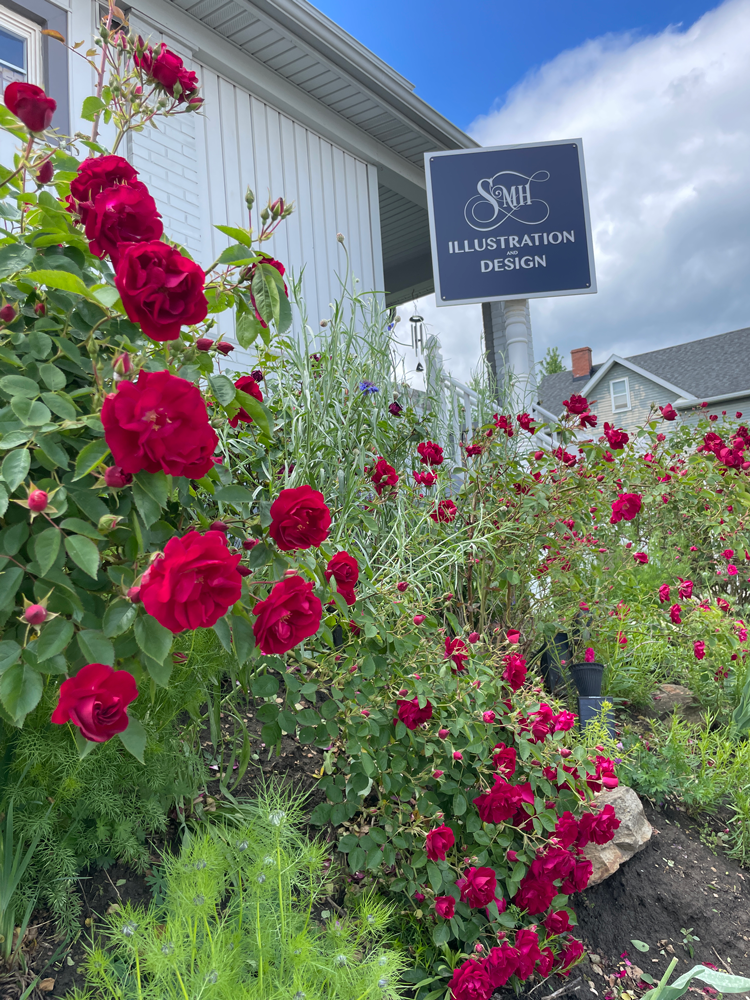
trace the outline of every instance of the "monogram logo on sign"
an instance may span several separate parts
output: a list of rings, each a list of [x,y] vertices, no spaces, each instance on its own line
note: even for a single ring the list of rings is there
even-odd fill
[[[467,202],[464,211],[466,221],[475,230],[486,232],[497,228],[509,218],[526,225],[537,226],[548,218],[550,210],[549,205],[540,198],[532,197],[532,185],[547,181],[551,175],[545,170],[537,170],[530,177],[514,171],[506,170],[498,173],[492,177],[480,180],[477,185],[478,193]]]

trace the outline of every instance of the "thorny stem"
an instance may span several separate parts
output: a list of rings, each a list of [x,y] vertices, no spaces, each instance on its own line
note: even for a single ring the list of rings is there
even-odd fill
[[[0,183],[0,189],[6,185],[15,177],[19,175],[22,171],[26,169],[28,158],[31,152],[35,138],[34,133],[30,133],[28,142],[21,158],[21,162],[18,168]]]
[[[102,53],[100,66],[97,77],[96,97],[100,99],[103,91],[104,81],[104,77],[107,61],[108,40],[102,39]],[[101,108],[95,115],[91,137],[91,142],[96,142],[102,110]],[[112,17],[113,15],[110,1],[105,27],[108,33],[111,29]]]

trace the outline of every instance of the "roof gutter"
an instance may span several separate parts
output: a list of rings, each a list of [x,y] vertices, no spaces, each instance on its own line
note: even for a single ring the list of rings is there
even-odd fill
[[[750,387],[746,390],[732,393],[724,394],[712,397],[696,397],[689,399],[683,399],[675,401],[673,405],[678,409],[683,409],[700,407],[702,403],[712,404],[746,397],[750,397]]]

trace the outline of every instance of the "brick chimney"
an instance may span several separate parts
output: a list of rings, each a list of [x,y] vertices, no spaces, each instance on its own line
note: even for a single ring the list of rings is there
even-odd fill
[[[592,353],[591,348],[586,347],[571,350],[572,373],[574,378],[590,377],[592,365]]]

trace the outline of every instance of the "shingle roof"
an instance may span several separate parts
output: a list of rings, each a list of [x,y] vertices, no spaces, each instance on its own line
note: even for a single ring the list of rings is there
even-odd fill
[[[629,357],[625,360],[699,398],[712,397],[745,391],[750,395],[750,328],[743,329]],[[539,399],[543,407],[554,413],[560,413],[563,408],[563,401],[572,392],[579,392],[588,383],[589,378],[574,378],[570,371],[545,376],[539,387]],[[592,375],[603,366],[593,365]]]

